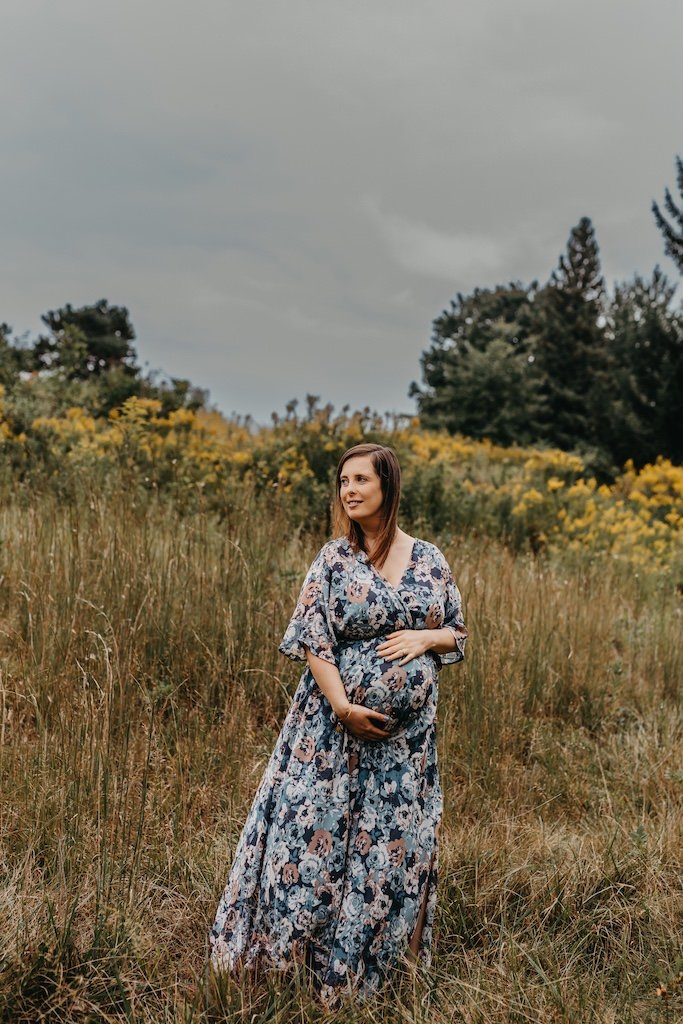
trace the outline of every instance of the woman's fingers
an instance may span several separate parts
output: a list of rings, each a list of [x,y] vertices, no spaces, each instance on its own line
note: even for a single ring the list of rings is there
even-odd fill
[[[416,656],[416,652],[414,652],[405,643],[394,648],[389,648],[384,652],[377,651],[385,661],[395,660],[398,658],[402,658],[407,662],[411,660]]]
[[[361,705],[355,705],[351,714],[347,727],[354,735],[361,739],[371,739],[375,740],[386,739],[389,719],[384,713]]]
[[[388,646],[381,651],[378,647],[378,652],[382,658],[386,659],[394,656],[399,653],[405,647],[402,645],[397,643],[390,646]]]
[[[368,726],[371,731],[370,738],[385,738],[388,724],[388,717],[381,712],[371,709],[367,709],[368,722]]]

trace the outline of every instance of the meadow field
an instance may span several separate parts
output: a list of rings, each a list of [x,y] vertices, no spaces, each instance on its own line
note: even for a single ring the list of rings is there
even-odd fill
[[[6,489],[0,507],[0,858],[0,1019],[4,1022],[314,1022],[323,1016],[299,979],[271,979],[261,989],[215,988],[208,983],[206,937],[244,818],[298,680],[299,668],[276,652],[306,569],[325,534],[304,529],[287,505],[243,482],[224,510],[191,508],[168,493],[146,491],[119,478],[105,487],[84,485],[65,496],[53,487]],[[436,529],[403,516],[402,526],[441,545],[461,586],[470,635],[465,663],[442,669],[437,739],[445,801],[433,966],[399,978],[375,1004],[339,1011],[334,1020],[426,1024],[521,1022],[672,1022],[683,1016],[683,754],[681,596],[670,573],[647,571],[608,554],[520,548],[469,530]]]

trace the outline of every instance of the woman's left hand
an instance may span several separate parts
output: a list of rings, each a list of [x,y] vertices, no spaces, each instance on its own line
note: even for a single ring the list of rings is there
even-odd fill
[[[414,630],[407,629],[390,632],[385,639],[376,649],[377,653],[385,660],[393,660],[400,658],[398,663],[401,667],[415,658],[423,654],[429,649],[428,636],[429,630]]]

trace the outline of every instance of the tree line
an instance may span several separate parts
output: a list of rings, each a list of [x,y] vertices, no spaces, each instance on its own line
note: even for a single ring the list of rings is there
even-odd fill
[[[70,406],[80,406],[95,416],[105,416],[114,408],[118,408],[130,397],[159,399],[164,414],[183,407],[193,409],[204,408],[209,394],[182,378],[167,378],[155,371],[145,373],[137,362],[137,354],[133,344],[136,336],[127,307],[110,304],[105,298],[92,304],[75,308],[69,303],[40,317],[47,330],[32,340],[14,337],[8,324],[0,322],[0,380],[5,396],[5,415],[15,433],[26,432],[35,417],[53,415]]]
[[[470,295],[459,294],[434,321],[430,346],[421,354],[422,384],[411,383],[408,395],[416,398],[422,426],[507,445],[546,445],[580,453],[591,470],[603,478],[612,477],[629,458],[639,467],[661,455],[680,463],[683,457],[683,308],[673,308],[675,286],[657,265],[650,277],[617,284],[611,297],[607,294],[594,227],[586,216],[571,231],[566,250],[545,284],[513,282],[491,288],[475,288]],[[102,300],[76,309],[68,304],[41,317],[47,331],[32,341],[13,337],[10,326],[0,322],[0,381],[5,395],[4,416],[14,433],[26,431],[35,417],[52,415],[69,406],[80,406],[95,416],[104,416],[133,396],[159,399],[164,416],[177,408],[205,408],[209,393],[181,378],[159,379],[158,373],[142,373],[133,344],[135,333],[127,308]],[[654,201],[651,208],[669,254],[683,274],[683,211],[666,188],[664,210]],[[677,158],[677,185],[683,198],[683,159]]]
[[[630,457],[640,466],[662,454],[680,463],[683,452],[683,310],[672,307],[675,287],[657,265],[648,280],[636,274],[631,281],[618,284],[609,298],[601,271],[598,243],[591,220],[584,216],[570,233],[567,248],[546,284],[513,282],[490,289],[477,288],[469,295],[460,294],[434,322],[431,343],[421,358],[423,385],[412,382],[409,394],[416,397],[423,425],[505,444],[544,444],[582,452],[595,472],[608,477]],[[670,222],[655,202],[652,208],[670,254],[683,274],[683,204],[679,210],[667,188],[665,205]],[[683,197],[683,161],[678,158],[678,185]]]

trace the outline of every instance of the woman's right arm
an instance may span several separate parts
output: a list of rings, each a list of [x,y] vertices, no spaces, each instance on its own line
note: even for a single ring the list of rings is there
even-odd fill
[[[372,718],[384,723],[389,719],[382,713],[361,705],[350,704],[338,668],[329,662],[315,655],[306,647],[307,661],[314,678],[320,689],[327,699],[339,720],[356,736],[363,739],[385,739],[387,734],[384,729],[373,724]]]

